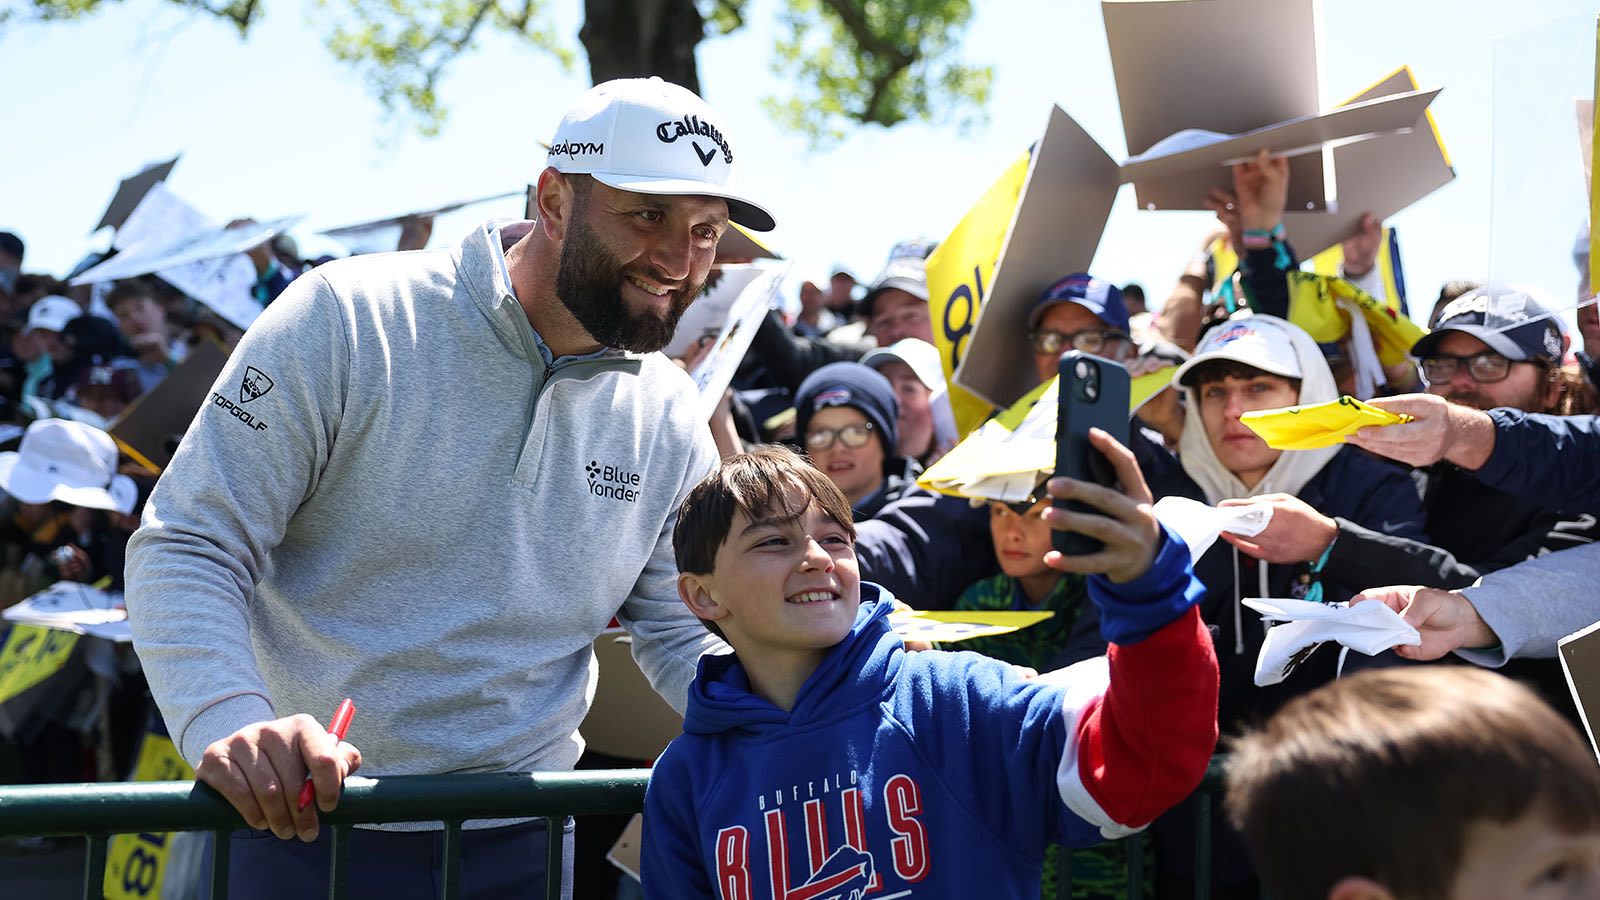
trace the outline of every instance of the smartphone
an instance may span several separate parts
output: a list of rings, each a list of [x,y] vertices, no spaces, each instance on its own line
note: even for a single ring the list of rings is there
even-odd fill
[[[1130,389],[1128,371],[1118,363],[1074,350],[1063,354],[1059,363],[1059,385],[1055,475],[1112,487],[1116,485],[1116,475],[1108,459],[1089,444],[1090,428],[1100,428],[1124,445],[1128,444]],[[1053,547],[1065,555],[1079,555],[1097,552],[1104,546],[1101,541],[1076,532],[1052,530]],[[1074,500],[1054,500],[1053,505],[1073,511],[1100,514],[1098,509]]]

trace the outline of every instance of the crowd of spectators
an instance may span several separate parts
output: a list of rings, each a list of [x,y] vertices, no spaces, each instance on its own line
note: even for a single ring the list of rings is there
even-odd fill
[[[1208,594],[1201,607],[1221,660],[1220,724],[1224,734],[1241,734],[1295,698],[1352,670],[1430,664],[1392,653],[1340,662],[1331,650],[1315,655],[1280,685],[1257,688],[1251,675],[1268,626],[1241,599],[1253,596],[1344,601],[1397,584],[1457,591],[1531,559],[1573,551],[1597,538],[1596,508],[1579,493],[1552,496],[1518,489],[1484,474],[1488,456],[1460,463],[1443,454],[1411,466],[1349,443],[1315,450],[1274,450],[1240,421],[1248,411],[1332,401],[1344,393],[1442,416],[1420,393],[1512,423],[1557,416],[1556,433],[1593,434],[1600,377],[1600,318],[1593,303],[1578,306],[1578,335],[1563,328],[1559,310],[1589,299],[1585,281],[1570,302],[1471,281],[1443,285],[1426,334],[1372,391],[1360,390],[1350,368],[1356,336],[1321,346],[1292,321],[1285,274],[1300,264],[1281,226],[1287,166],[1266,156],[1235,168],[1235,191],[1215,200],[1220,225],[1201,242],[1231,241],[1241,262],[1226,304],[1210,290],[1219,280],[1200,255],[1158,307],[1146,308],[1144,289],[1069,270],[1041,289],[1026,322],[1032,359],[999,360],[1041,383],[1054,375],[1059,355],[1071,349],[1121,363],[1137,374],[1173,367],[1171,381],[1133,420],[1133,448],[1155,497],[1184,496],[1212,505],[1268,503],[1274,511],[1268,530],[1250,537],[1228,534],[1194,563]],[[837,485],[857,518],[862,575],[916,607],[1052,611],[1046,624],[967,646],[1045,672],[1104,652],[1106,644],[1082,577],[1042,565],[1050,544],[1044,469],[1032,496],[1009,502],[943,497],[915,486],[918,475],[952,449],[959,438],[932,325],[924,244],[893,247],[881,272],[862,284],[845,270],[798,286],[792,312],[774,308],[764,319],[712,426],[738,438],[718,442],[724,453],[769,442],[791,443]],[[118,449],[108,435],[125,411],[171,375],[202,341],[234,345],[243,332],[155,275],[84,287],[29,269],[21,236],[0,234],[0,488],[0,608],[12,605],[61,579],[120,590],[124,547],[159,472]],[[86,749],[104,737],[84,722],[81,697],[69,692],[9,729],[3,781],[94,780]],[[1181,806],[1156,824],[1153,873],[1164,890],[1190,889],[1194,812]],[[1545,642],[1526,660],[1467,645],[1464,656],[1526,679],[1550,704],[1577,721],[1566,684]],[[1219,812],[1211,870],[1215,897],[1255,895],[1254,867]],[[249,252],[260,279],[251,296],[265,306],[310,264],[281,238]],[[118,686],[118,727],[137,732],[156,720],[133,665]],[[1122,894],[1121,857],[1081,850],[1072,870],[1108,894]],[[1370,220],[1346,248],[1344,278],[1361,283],[1375,264],[1363,247]],[[1581,442],[1544,455],[1556,468],[1595,469]],[[1544,589],[1533,571],[1516,580],[1528,604],[1539,603]],[[130,740],[119,736],[114,769],[125,775]],[[1600,619],[1600,605],[1590,605],[1576,620]]]

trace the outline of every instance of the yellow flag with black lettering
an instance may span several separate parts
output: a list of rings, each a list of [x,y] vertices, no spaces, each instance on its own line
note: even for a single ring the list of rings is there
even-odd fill
[[[1600,293],[1600,192],[1594,191],[1594,180],[1591,175],[1590,186],[1589,285],[1590,294]],[[1591,133],[1591,150],[1600,148],[1600,17],[1597,17],[1596,49],[1594,98],[1591,109],[1594,117]],[[1591,162],[1600,154],[1591,152]]]
[[[102,892],[105,900],[147,900],[160,897],[162,881],[167,871],[173,833],[115,834],[109,841]],[[138,754],[132,781],[139,782],[194,780],[195,773],[177,751],[171,739],[163,735],[146,733]]]
[[[12,629],[0,651],[0,702],[5,702],[51,677],[65,665],[78,641],[79,636],[71,632],[31,625],[17,624]]]
[[[977,317],[1026,181],[1032,150],[1023,153],[985,193],[928,259],[926,269],[934,336],[947,382],[958,366]],[[959,435],[966,436],[988,417],[993,408],[977,397],[951,383],[950,388],[951,405]]]

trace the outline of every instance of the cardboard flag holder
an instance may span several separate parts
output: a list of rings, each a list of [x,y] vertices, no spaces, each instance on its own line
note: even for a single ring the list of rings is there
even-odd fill
[[[409,218],[431,218],[469,206],[516,196],[524,192],[514,190],[459,201],[389,217],[380,218],[319,231],[316,233],[344,244],[357,252],[377,252],[381,250],[393,250],[400,230]],[[526,199],[527,209],[532,210],[534,186],[527,187]],[[395,238],[387,238],[392,233]]]
[[[192,348],[188,357],[176,367],[155,387],[136,399],[107,430],[123,451],[150,470],[159,474],[170,461],[179,441],[211,393],[227,359],[227,350],[214,340],[205,340]]]
[[[1309,258],[1355,234],[1365,212],[1382,222],[1453,180],[1456,176],[1430,113],[1424,111],[1420,122],[1408,132],[1381,135],[1368,140],[1335,147],[1332,151],[1338,199],[1337,208],[1322,213],[1287,209],[1283,220],[1289,241],[1302,258]],[[1362,103],[1383,96],[1413,96],[1418,84],[1409,67],[1402,67],[1351,99],[1345,105]]]
[[[1096,252],[1120,183],[1117,164],[1077,122],[1057,105],[1051,110],[1043,136],[1034,151],[984,299],[978,310],[967,351],[954,371],[953,381],[996,408],[1006,408],[1033,388],[1031,366],[1017,366],[1014,361],[1031,359],[1032,353],[1025,332],[1034,300],[1051,284],[1070,273],[1087,270]]]
[[[1384,220],[1455,177],[1427,107],[1438,90],[1421,90],[1407,67],[1331,110],[1324,110],[1319,94],[1323,53],[1315,0],[1104,0],[1102,9],[1127,146],[1134,156],[1124,165],[1143,209],[1202,209],[1210,187],[1231,188],[1231,174],[1219,163],[1248,156],[1262,148],[1289,158],[1290,189],[1284,221],[1290,241],[1306,259],[1354,234],[1363,212]],[[1157,145],[1188,129],[1230,136],[1230,141],[1195,147],[1186,153],[1145,160]],[[1249,53],[1221,52],[1228,47],[1249,47]],[[1229,145],[1241,152],[1221,155]]]
[[[1327,113],[1305,116],[1234,135],[1192,131],[1172,136],[1181,144],[1168,153],[1166,141],[1144,154],[1126,160],[1121,167],[1122,181],[1134,183],[1140,206],[1146,209],[1206,209],[1206,199],[1212,189],[1232,190],[1231,162],[1253,159],[1261,149],[1290,158],[1291,173],[1286,208],[1294,210],[1328,210],[1320,152],[1325,144],[1351,145],[1414,128],[1440,89],[1409,91],[1347,104]]]
[[[782,255],[770,249],[741,226],[731,222],[718,241],[714,262],[722,264],[751,261],[757,259],[783,259]]]
[[[1557,652],[1567,683],[1581,717],[1592,748],[1600,758],[1600,745],[1596,744],[1595,723],[1600,720],[1600,621],[1559,640]]]
[[[155,184],[166,181],[180,156],[176,156],[169,160],[149,165],[139,172],[122,180],[102,217],[93,230],[97,231],[108,226],[114,229],[120,229],[124,222]]]

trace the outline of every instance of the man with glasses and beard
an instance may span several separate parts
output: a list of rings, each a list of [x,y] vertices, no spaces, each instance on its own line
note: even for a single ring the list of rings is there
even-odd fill
[[[716,113],[691,91],[652,78],[603,83],[579,97],[558,126],[537,184],[537,222],[488,221],[454,248],[365,256],[323,265],[297,280],[245,334],[154,493],[129,551],[127,600],[138,652],[171,734],[201,780],[220,790],[253,829],[232,838],[231,897],[309,896],[326,889],[329,836],[316,817],[336,804],[343,775],[569,770],[583,747],[576,732],[594,690],[591,643],[615,616],[633,636],[633,653],[656,690],[681,710],[700,654],[715,643],[678,600],[670,535],[681,501],[718,460],[690,378],[660,354],[684,311],[700,293],[728,222],[770,231],[774,219],[735,189],[733,144]],[[462,846],[463,897],[544,896],[545,823],[489,820],[469,823]],[[443,837],[427,823],[400,823],[354,832],[351,882],[376,897],[435,896]],[[330,739],[323,720],[348,696],[358,709],[346,743]],[[302,811],[296,799],[309,773],[317,799]],[[567,820],[564,882],[571,897],[571,820]]]

